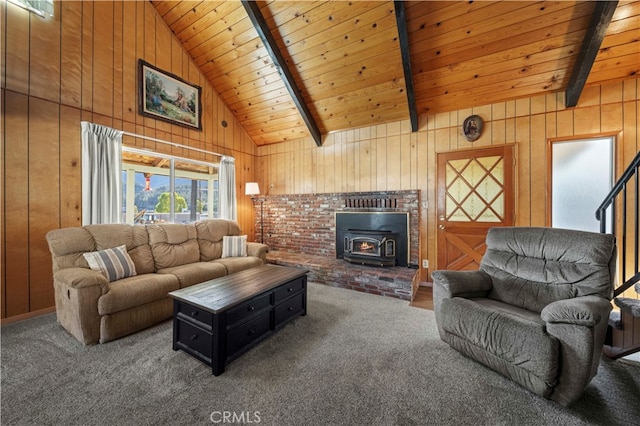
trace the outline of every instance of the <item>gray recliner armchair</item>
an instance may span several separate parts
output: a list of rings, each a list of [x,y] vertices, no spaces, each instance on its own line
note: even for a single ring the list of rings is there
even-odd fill
[[[549,228],[504,227],[490,229],[486,239],[487,248],[478,271],[436,271],[432,272],[434,309],[441,339],[460,352],[509,378],[530,391],[566,406],[579,397],[597,372],[611,308],[610,300],[613,295],[616,255],[615,239],[613,235]]]

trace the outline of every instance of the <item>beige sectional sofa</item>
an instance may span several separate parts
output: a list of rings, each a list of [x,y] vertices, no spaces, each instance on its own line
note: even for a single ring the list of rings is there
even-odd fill
[[[75,337],[85,344],[104,343],[138,331],[172,317],[172,302],[167,294],[171,291],[266,263],[267,245],[250,242],[246,243],[246,255],[223,255],[223,241],[225,236],[239,237],[240,229],[236,222],[220,219],[210,219],[188,224],[127,225],[123,224],[93,225],[53,230],[46,235],[52,257],[57,321]],[[84,253],[93,253],[92,257],[123,245],[135,268],[135,275],[109,281],[108,274],[90,268]]]

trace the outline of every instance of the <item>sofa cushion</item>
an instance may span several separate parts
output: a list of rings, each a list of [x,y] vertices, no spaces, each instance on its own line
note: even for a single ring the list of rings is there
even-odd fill
[[[210,262],[196,262],[194,263],[167,268],[157,271],[161,274],[171,274],[177,277],[181,288],[186,287],[206,281],[227,275],[227,270],[223,265]]]
[[[210,261],[222,258],[223,240],[223,236],[236,236],[240,234],[240,229],[238,224],[233,221],[222,219],[206,219],[195,223],[200,251],[200,261]]]
[[[156,270],[160,270],[176,266],[183,265],[200,261],[200,257],[199,246],[196,237],[196,229],[194,224],[154,224],[147,226],[149,241],[155,264]]]
[[[137,273],[140,274],[155,272],[155,267],[150,247],[148,234],[144,226],[140,225],[118,224],[97,224],[83,226],[92,235],[97,250],[102,250],[119,246],[125,245],[128,253],[135,265]]]
[[[223,248],[221,258],[235,257],[243,257],[247,256],[247,238],[246,234],[241,236],[223,236]]]
[[[98,299],[98,313],[101,315],[111,314],[135,307],[161,299],[166,298],[169,292],[179,289],[179,283],[176,276],[168,274],[156,274],[154,273],[134,276],[113,282],[109,284],[109,291]]]
[[[443,330],[454,337],[449,343],[462,352],[529,388],[534,388],[540,394],[547,394],[553,388],[558,374],[559,352],[559,341],[547,333],[544,323],[536,313],[508,305],[498,301],[483,299],[467,299],[455,297],[450,299],[443,299],[441,307],[441,325]]]
[[[89,268],[89,265],[83,255],[86,252],[96,251],[96,244],[92,234],[82,227],[71,227],[52,230],[47,233],[46,237],[52,256],[54,273],[63,269],[76,267]]]
[[[263,261],[259,258],[251,256],[244,257],[229,257],[213,261],[212,263],[220,264],[224,266],[228,274],[230,274],[244,270],[254,267],[262,265]]]
[[[84,253],[84,257],[92,270],[102,273],[109,281],[115,281],[124,278],[136,275],[136,271],[135,266],[131,258],[127,253],[126,246],[123,245],[118,247],[92,252]]]

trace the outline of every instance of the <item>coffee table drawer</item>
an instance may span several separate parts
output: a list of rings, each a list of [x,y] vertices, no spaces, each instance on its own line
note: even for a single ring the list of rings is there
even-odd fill
[[[209,330],[211,329],[212,323],[213,314],[204,310],[194,306],[186,303],[178,302],[178,311],[177,315],[179,319],[184,319],[195,322]]]
[[[237,323],[248,320],[265,308],[269,307],[271,305],[270,294],[267,293],[249,300],[227,311],[226,317],[227,323],[227,327],[232,327]]]
[[[232,356],[244,347],[270,331],[270,317],[271,311],[266,311],[248,322],[239,326],[235,329],[228,332],[227,339],[227,351],[228,357]]]
[[[307,277],[302,277],[295,280],[289,282],[279,287],[275,291],[275,302],[276,304],[285,299],[302,290],[304,286],[304,278]]]
[[[212,352],[212,334],[183,320],[178,320],[176,324],[178,328],[178,334],[177,341],[192,350],[197,352],[207,358],[209,363],[211,362]]]
[[[275,307],[275,325],[277,326],[290,318],[298,315],[302,313],[305,307],[304,304],[304,294],[300,293],[279,305]]]

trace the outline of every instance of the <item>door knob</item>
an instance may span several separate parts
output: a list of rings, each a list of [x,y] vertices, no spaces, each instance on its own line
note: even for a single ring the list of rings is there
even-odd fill
[[[438,226],[439,229],[444,230],[445,228],[445,226],[441,224],[441,225]]]
[[[440,215],[439,218],[439,220],[443,221],[444,219],[445,221],[445,216],[444,215]]]

